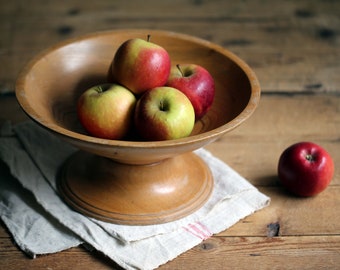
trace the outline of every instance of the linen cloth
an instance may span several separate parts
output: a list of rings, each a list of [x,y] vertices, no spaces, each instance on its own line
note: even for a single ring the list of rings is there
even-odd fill
[[[56,186],[56,176],[58,170],[67,157],[78,150],[33,122],[30,121],[13,126],[8,122],[2,125],[0,131],[0,158],[3,162],[0,167],[0,217],[8,228],[19,247],[26,253],[34,258],[40,254],[54,253],[63,250],[82,244],[100,251],[125,269],[154,269],[195,246],[212,235],[220,232],[228,228],[243,218],[263,208],[269,204],[270,198],[260,192],[245,179],[223,162],[204,149],[198,149],[195,153],[201,157],[208,165],[212,172],[214,180],[214,186],[212,194],[204,206],[194,213],[184,218],[163,224],[142,226],[120,225],[108,223],[87,217],[69,208],[59,196]]]

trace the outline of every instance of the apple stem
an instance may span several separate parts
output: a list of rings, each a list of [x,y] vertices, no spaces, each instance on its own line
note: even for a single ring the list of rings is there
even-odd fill
[[[149,33],[147,36],[147,42],[150,42],[151,36]]]
[[[180,64],[177,64],[176,66],[180,72],[182,76],[183,78],[184,76],[183,72],[180,66]]]
[[[305,160],[311,161],[315,160],[314,159],[312,154],[307,154],[305,158],[307,159]]]

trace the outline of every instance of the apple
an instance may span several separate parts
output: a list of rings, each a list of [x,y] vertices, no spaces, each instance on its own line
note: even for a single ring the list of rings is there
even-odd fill
[[[179,64],[172,67],[166,85],[177,89],[183,92],[189,99],[194,107],[196,119],[197,120],[203,117],[207,112],[210,108],[213,102],[215,94],[215,87],[214,80],[212,76],[206,69],[201,66],[194,64]]]
[[[313,196],[321,192],[329,185],[334,173],[334,164],[332,158],[328,152],[320,146],[311,142],[300,142],[295,144],[294,144],[284,150],[279,159],[278,168],[278,173],[279,179],[284,187],[289,191],[298,196]]]
[[[163,86],[166,82],[170,73],[171,65],[170,57],[167,51],[162,47],[154,43],[150,42],[150,35],[147,40],[136,38],[125,41],[118,49],[111,64],[108,77],[131,90],[134,94],[141,94],[145,91],[156,87]]]
[[[136,129],[140,136],[144,139],[152,141],[166,140],[182,138],[190,135],[193,129],[195,122],[195,115],[193,107],[189,99],[183,93],[176,89],[171,87],[167,87],[157,87],[145,92],[137,102],[135,110],[134,123]]]
[[[77,104],[77,112],[79,120],[83,126],[92,136],[108,139],[121,139],[128,133],[133,123],[133,114],[136,102],[136,98],[133,93],[123,86],[116,84],[101,84],[87,89],[79,98]]]

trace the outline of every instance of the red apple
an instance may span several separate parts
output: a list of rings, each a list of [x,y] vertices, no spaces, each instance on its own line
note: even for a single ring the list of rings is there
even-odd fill
[[[193,64],[181,64],[183,65],[172,66],[169,77],[166,85],[178,89],[184,93],[189,99],[194,107],[196,119],[197,120],[203,117],[207,112],[210,108],[213,102],[215,93],[215,87],[214,80],[210,73],[206,69],[201,66]]]
[[[77,105],[77,112],[79,120],[84,127],[92,136],[108,139],[121,139],[128,133],[133,121],[133,114],[136,102],[136,99],[132,92],[126,88],[117,84],[104,84],[102,85],[95,86],[87,90],[79,97]]]
[[[121,45],[116,52],[110,68],[109,75],[113,80],[126,87],[136,94],[141,94],[145,91],[156,87],[163,86],[167,80],[170,72],[171,64],[170,57],[167,51],[162,47],[149,41],[149,35],[147,40],[139,39],[137,38],[128,40]]]
[[[195,121],[195,116],[193,107],[189,99],[181,92],[175,88],[167,87],[157,87],[145,92],[137,102],[135,112],[134,123],[137,131],[141,137],[147,140],[152,140],[156,141],[182,138],[190,135],[193,129]]]
[[[278,175],[281,182],[287,190],[298,196],[312,196],[321,192],[329,185],[334,173],[334,164],[332,159],[328,152],[320,146],[314,143],[308,142],[300,142],[290,146],[281,154],[278,165]]]

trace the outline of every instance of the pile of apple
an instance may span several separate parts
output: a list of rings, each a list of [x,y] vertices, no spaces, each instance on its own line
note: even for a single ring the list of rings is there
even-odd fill
[[[177,64],[172,66],[169,54],[164,48],[151,42],[149,35],[147,40],[137,38],[128,40],[121,44],[114,56],[109,71],[109,82],[94,86],[87,90],[78,98],[77,111],[80,122],[92,136],[108,139],[123,139],[132,131],[144,140],[165,140],[182,138],[190,135],[196,121],[205,115],[212,105],[215,93],[215,87],[213,78],[209,72],[201,66],[194,64]]]

